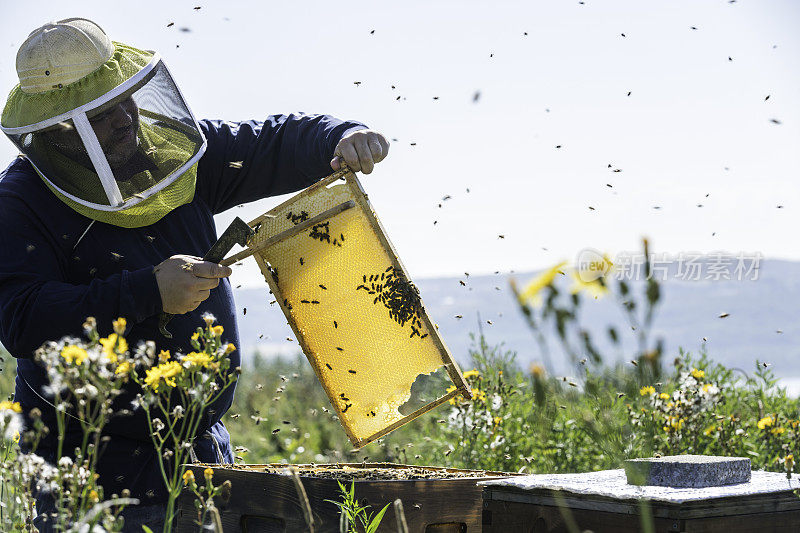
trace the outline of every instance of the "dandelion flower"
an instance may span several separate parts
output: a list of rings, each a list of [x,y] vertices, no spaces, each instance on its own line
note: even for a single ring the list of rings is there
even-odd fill
[[[14,402],[3,400],[5,401],[0,401],[0,412],[7,410],[11,411],[18,414],[22,412],[21,406],[19,402]]]
[[[120,363],[115,370],[115,374],[120,375],[128,374],[130,371],[131,367],[130,362],[126,361]]]
[[[652,386],[645,386],[640,389],[640,395],[643,396],[650,395],[654,395],[656,392],[654,387]]]
[[[121,317],[116,320],[112,321],[112,325],[115,332],[120,336],[124,334],[127,324],[126,319]]]
[[[88,356],[86,350],[78,346],[72,345],[68,345],[62,349],[61,354],[62,358],[69,364],[73,364],[82,365]]]
[[[541,296],[539,293],[546,287],[551,285],[558,274],[564,274],[563,269],[567,262],[563,261],[545,271],[529,282],[517,296],[520,304],[531,304],[537,307],[541,302]]]
[[[761,419],[757,422],[757,425],[758,429],[763,430],[768,427],[772,426],[774,423],[774,419],[770,416],[768,416]]]
[[[478,377],[481,375],[480,374],[477,370],[473,369],[464,373],[463,376],[466,380],[467,379],[474,377]]]
[[[212,358],[208,354],[195,352],[191,352],[183,357],[182,362],[185,363],[189,363],[189,366],[194,366],[206,368],[213,362]]]
[[[670,398],[669,394],[665,393],[661,393],[660,395],[659,393],[659,398],[663,400],[667,400]]]
[[[145,384],[151,388],[155,392],[159,392],[159,386],[162,382],[167,386],[171,388],[176,387],[175,377],[181,373],[182,368],[179,362],[175,361],[168,361],[146,371]]]
[[[702,379],[705,377],[705,373],[703,370],[699,370],[695,368],[694,367],[691,371],[691,376],[698,380]]]
[[[573,284],[570,290],[573,295],[581,292],[585,292],[595,299],[605,296],[610,291],[605,283],[604,278],[599,278],[590,280],[586,280],[585,276],[577,271],[572,271],[571,274]]]

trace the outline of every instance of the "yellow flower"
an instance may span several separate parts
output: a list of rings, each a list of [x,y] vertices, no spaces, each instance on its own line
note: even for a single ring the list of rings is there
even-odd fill
[[[502,421],[501,417],[497,416],[493,418],[493,421],[495,426],[498,426]]]
[[[787,472],[791,472],[793,468],[794,464],[794,461],[793,454],[788,454],[784,459],[785,468]]]
[[[535,379],[539,379],[543,378],[545,374],[545,370],[543,366],[539,364],[532,364],[530,368],[531,372]]]
[[[186,470],[182,477],[185,486],[195,481],[195,478],[192,470]]]
[[[703,370],[699,370],[695,368],[694,367],[691,371],[692,378],[693,377],[698,380],[702,379],[705,377],[705,373]]]
[[[660,393],[659,396],[659,398],[663,400],[667,400],[670,398],[669,394],[665,393]]]
[[[563,261],[540,274],[528,283],[521,292],[516,295],[520,304],[528,304],[536,306],[540,305],[541,301],[541,296],[539,293],[546,287],[551,285],[558,274],[564,274],[563,269],[567,262]]]
[[[587,281],[585,275],[577,271],[572,271],[571,274],[573,284],[570,290],[573,295],[580,292],[585,292],[595,299],[597,299],[607,294],[609,290],[607,286],[604,282],[604,278],[591,279]]]
[[[231,353],[237,349],[233,343],[228,343],[225,348],[225,353],[226,355]]]
[[[150,387],[151,387],[154,392],[158,392],[159,386],[162,382],[169,387],[176,387],[175,377],[181,373],[182,369],[181,365],[176,361],[168,361],[170,362],[163,363],[146,371],[145,384]]]
[[[200,334],[201,333],[196,331],[196,332],[191,335],[191,340],[193,341],[197,341],[199,337]]]
[[[213,469],[209,467],[204,470],[204,476],[207,481],[209,481],[212,479],[213,475]]]
[[[455,397],[448,399],[449,404],[454,405],[456,405],[456,399]],[[448,393],[450,393],[456,390],[456,388],[455,386],[451,386],[445,391]]]
[[[92,489],[89,493],[88,497],[91,502],[96,503],[99,501],[99,495],[96,490]]]
[[[704,430],[704,434],[707,436],[716,431],[716,426],[712,425],[711,425]]]
[[[785,428],[781,427],[777,427],[770,430],[771,434],[775,435],[779,435],[785,432]]]
[[[463,373],[463,378],[468,379],[472,377],[479,377],[480,375],[478,371],[474,369]]]
[[[126,361],[120,363],[115,370],[115,374],[119,375],[128,374],[130,371],[131,367],[130,362]]]
[[[212,332],[213,335],[217,337],[221,336],[223,333],[224,329],[222,325],[218,325],[210,328]]]
[[[160,362],[165,362],[169,360],[170,358],[170,351],[168,350],[161,350],[158,355],[158,358]]]
[[[20,434],[17,430],[13,436],[12,439],[15,444],[18,444],[20,440]]]
[[[656,393],[655,388],[652,386],[645,386],[640,389],[640,394],[641,396],[652,395]]]
[[[476,388],[472,388],[471,390],[473,397],[474,401],[480,401],[485,403],[486,399],[486,395],[484,391],[481,390]]]
[[[708,391],[712,386],[713,385],[709,383],[705,383],[704,385],[703,383],[702,390],[704,392],[708,392]]]
[[[22,411],[21,406],[19,402],[13,402],[5,400],[0,402],[0,411],[6,410],[10,410],[16,413],[21,413]]]
[[[774,421],[771,416],[768,416],[763,418],[757,422],[757,427],[762,430],[773,425]]]
[[[189,362],[193,366],[208,368],[211,363],[213,362],[212,358],[208,354],[195,352],[192,352],[187,355],[183,357],[182,362]]]
[[[111,323],[115,332],[116,333],[121,336],[125,333],[127,323],[125,318],[121,317]]]
[[[106,338],[101,338],[99,341],[103,347],[104,352],[112,363],[117,362],[117,354],[121,354],[128,351],[127,341],[116,333],[112,333]]]
[[[63,348],[61,352],[61,355],[65,360],[68,364],[73,364],[81,365],[87,359],[88,355],[86,351],[78,346],[70,345]]]

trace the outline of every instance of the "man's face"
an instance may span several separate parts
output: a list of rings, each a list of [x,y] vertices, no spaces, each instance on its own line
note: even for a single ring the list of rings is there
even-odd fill
[[[112,170],[121,169],[132,158],[138,147],[138,140],[137,133],[139,125],[139,109],[131,96],[127,99],[99,109],[99,112],[89,117],[89,121]],[[90,164],[82,140],[74,127],[55,129],[48,132],[51,141],[68,155],[85,164]]]
[[[110,107],[89,118],[89,120],[112,169],[120,168],[131,159],[138,147],[138,139],[137,134],[139,123],[139,109],[131,96],[125,100],[115,103]]]

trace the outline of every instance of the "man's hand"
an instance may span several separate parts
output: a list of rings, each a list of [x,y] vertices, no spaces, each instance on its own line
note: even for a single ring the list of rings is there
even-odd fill
[[[228,267],[205,261],[198,257],[183,255],[175,255],[154,267],[154,271],[162,301],[162,308],[165,313],[177,315],[193,311],[210,296],[210,290],[218,286],[220,278],[229,276],[232,270]]]
[[[367,129],[363,129],[352,132],[341,139],[335,148],[334,157],[330,163],[333,170],[340,170],[342,160],[350,169],[368,174],[372,172],[375,164],[381,161],[388,155],[389,143],[382,134]]]

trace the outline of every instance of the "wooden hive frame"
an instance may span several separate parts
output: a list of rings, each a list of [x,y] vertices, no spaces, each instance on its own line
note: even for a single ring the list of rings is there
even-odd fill
[[[257,253],[294,236],[349,209],[358,206],[377,237],[383,249],[388,255],[395,270],[406,272],[373,209],[356,175],[346,167],[321,180],[248,223],[251,227],[256,228],[302,198],[307,197],[339,180],[345,181],[353,198],[304,221],[287,230],[271,236],[265,240],[242,251],[221,262],[224,265],[229,265],[253,254],[261,271],[299,343],[316,374],[318,379],[322,382],[322,370],[292,314],[285,304],[285,300],[269,264]],[[341,424],[356,450],[413,420],[460,394],[467,399],[471,399],[471,391],[457,363],[439,335],[437,326],[432,322],[421,300],[419,304],[419,315],[439,353],[443,365],[455,389],[419,408],[381,430],[364,438],[357,437],[346,424]],[[341,408],[331,398],[331,403],[337,413],[341,414]]]

